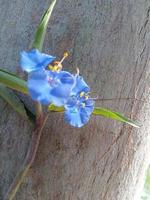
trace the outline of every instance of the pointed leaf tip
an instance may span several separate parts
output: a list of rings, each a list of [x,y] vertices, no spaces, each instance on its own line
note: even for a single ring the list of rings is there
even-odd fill
[[[137,122],[125,117],[121,114],[117,112],[112,111],[108,109],[100,107],[95,107],[94,112],[93,110],[93,115],[97,115],[109,118],[115,120],[126,123],[134,127],[138,128],[142,125],[138,122]],[[64,107],[58,107],[52,104],[50,104],[48,108],[49,111],[54,112],[62,112],[64,111]]]
[[[40,51],[42,50],[44,41],[47,28],[48,23],[51,16],[53,10],[56,3],[56,0],[52,0],[52,1],[49,7],[44,14],[42,18],[35,34],[34,40],[32,46],[32,48],[35,48],[40,50]]]
[[[122,122],[126,123],[134,127],[139,128],[141,126],[139,122],[136,122],[130,119],[125,117],[121,114],[117,112],[112,111],[108,109],[100,107],[95,107],[94,111],[93,112],[94,115],[101,115],[101,116],[116,120]]]

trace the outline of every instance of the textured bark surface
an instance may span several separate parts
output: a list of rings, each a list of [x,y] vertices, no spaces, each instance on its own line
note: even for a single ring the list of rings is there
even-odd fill
[[[63,115],[55,113],[51,114],[44,131],[35,161],[26,178],[14,200],[110,200],[137,200],[141,188],[145,170],[149,162],[150,140],[149,136],[150,118],[149,91],[150,71],[149,55],[150,49],[150,1],[146,0],[78,0],[74,1],[68,0],[58,1],[51,19],[46,37],[44,52],[50,53],[61,57],[64,51],[68,50],[71,54],[68,60],[65,61],[64,69],[76,71],[76,67],[79,67],[81,72],[91,87],[93,96],[97,95],[101,98],[137,97],[146,101],[126,101],[118,100],[106,102],[96,102],[97,105],[107,107],[123,113],[127,116],[140,120],[142,123],[142,127],[137,129],[111,120],[93,116],[88,124],[84,127],[80,129],[76,129],[69,126],[64,123]],[[49,0],[28,0],[0,0],[0,42],[1,46],[0,51],[0,66],[16,72],[18,68],[19,52],[24,49],[28,49],[37,25],[42,14],[49,4]],[[0,99],[0,110],[1,114],[0,125],[0,199],[3,199],[6,192],[17,172],[21,167],[27,151],[30,142],[32,129],[27,122],[20,118],[4,101]]]

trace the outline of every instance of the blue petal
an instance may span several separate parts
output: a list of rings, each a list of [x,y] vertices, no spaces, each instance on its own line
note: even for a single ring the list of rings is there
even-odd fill
[[[73,96],[71,97],[70,97],[65,106],[65,120],[71,125],[75,127],[81,127],[88,122],[92,113],[94,109],[94,102],[92,99],[84,100],[83,102],[81,98],[77,98],[77,96]],[[85,105],[84,108],[82,103],[86,104]]]
[[[83,108],[82,106],[81,111],[81,112],[85,112],[88,114],[86,115],[91,115],[94,109],[94,106],[95,102],[91,99],[89,99],[85,101],[85,107]]]
[[[72,89],[74,87],[75,83],[75,77],[70,73],[66,71],[62,71],[58,73],[58,77],[61,83],[64,84],[72,85]]]
[[[82,107],[82,103],[83,102],[80,102],[81,104],[77,104],[77,100],[78,101],[76,97],[72,97],[74,98],[70,98],[65,106],[65,120],[71,125],[75,127],[81,127],[86,124],[89,120],[94,108],[94,101],[90,99],[86,101],[85,102],[85,107]]]
[[[66,103],[71,92],[72,88],[74,85],[75,79],[74,81],[74,76],[72,75],[68,72],[63,71],[58,73],[45,70],[37,70],[35,71],[30,73],[28,79],[28,85],[29,93],[33,100],[39,101],[40,102],[45,105],[50,103],[51,101],[54,105],[59,106],[61,106],[65,104]]]
[[[77,104],[78,99],[77,96],[71,96],[68,100],[65,105],[65,108],[68,109],[72,107],[75,107]]]
[[[66,122],[67,122],[71,125],[75,127],[79,127],[77,128],[81,127],[86,124],[89,120],[90,119],[90,115],[87,115],[87,114],[83,112],[79,112],[79,110],[77,108],[73,107],[73,108],[66,110],[65,111],[65,118]]]
[[[75,76],[76,80],[76,84],[72,91],[72,95],[79,95],[77,94],[83,91],[86,93],[89,92],[90,88],[89,87],[84,80],[83,77],[79,76]]]
[[[70,97],[65,105],[65,120],[71,125],[75,127],[81,127],[88,122],[93,111],[94,107],[94,101],[91,99],[85,99],[85,96],[81,97],[80,97],[79,93],[82,92],[88,93],[90,89],[89,87],[81,76],[75,76],[76,80],[74,88],[72,90],[71,95]]]
[[[38,50],[36,49],[34,49],[28,52],[22,51],[21,54],[20,65],[22,69],[23,70],[29,73],[30,72],[37,70],[46,68],[47,65],[52,62],[55,58],[54,56],[49,55],[42,53]]]
[[[51,103],[51,97],[49,92],[50,90],[50,86],[48,82],[48,74],[46,70],[39,70],[35,71],[29,74],[28,81],[28,85],[29,93],[33,100],[35,100],[41,102],[41,103],[46,105],[50,103]]]
[[[55,80],[55,84],[53,88],[52,86],[50,93],[53,104],[57,105],[55,106],[60,106],[64,105],[67,101],[69,97],[73,87],[75,83],[75,81],[74,76],[69,73],[70,72],[61,71],[61,72],[53,74],[54,80]]]

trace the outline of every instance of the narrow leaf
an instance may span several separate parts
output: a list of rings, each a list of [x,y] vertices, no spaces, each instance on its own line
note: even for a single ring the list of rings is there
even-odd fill
[[[0,67],[0,71],[8,74],[16,77],[19,78],[16,74],[13,73],[6,70],[7,69],[1,69]]]
[[[112,119],[122,122],[129,124],[132,126],[137,127],[141,126],[140,125],[139,123],[132,120],[123,116],[123,115],[117,112],[112,111],[108,109],[99,107],[95,107],[94,111],[93,112],[94,115],[98,115]],[[64,107],[58,107],[52,104],[50,104],[48,108],[49,111],[54,112],[62,112],[64,111]]]
[[[48,23],[49,20],[54,7],[56,2],[56,0],[52,0],[52,1],[49,7],[44,14],[37,29],[36,33],[34,38],[35,38],[33,43],[32,46],[32,47],[37,49],[42,50],[43,44],[45,37],[47,27]]]
[[[25,94],[28,94],[27,84],[26,81],[25,81],[22,79],[18,77],[14,74],[8,72],[1,69],[0,70],[0,83],[1,83],[10,88],[16,90]]]
[[[28,118],[28,116],[25,109],[23,104],[17,96],[18,95],[15,95],[12,91],[8,90],[8,88],[1,84],[0,85],[0,95],[10,106],[22,116],[25,118]]]
[[[124,122],[131,125],[131,126],[138,127],[141,125],[137,122],[133,121],[130,119],[125,117],[121,114],[117,112],[112,111],[105,108],[97,107],[96,106],[93,112],[94,115],[99,115],[109,118],[119,121]]]

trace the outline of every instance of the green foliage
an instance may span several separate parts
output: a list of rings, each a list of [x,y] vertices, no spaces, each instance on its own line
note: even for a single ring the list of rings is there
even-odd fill
[[[35,34],[34,40],[32,44],[32,48],[35,48],[40,50],[40,52],[43,48],[43,45],[44,41],[47,28],[48,23],[52,12],[56,3],[56,0],[52,0],[52,1],[49,7],[44,14],[42,18]],[[39,102],[37,103],[36,104],[36,114],[39,115],[40,115],[42,111],[41,107],[42,108],[41,104]]]
[[[16,76],[16,75],[4,70],[0,69],[0,83],[3,84],[8,87],[12,89],[16,90],[25,94],[28,94],[27,84],[26,81],[25,81],[22,79]]]
[[[56,0],[53,0],[50,5],[49,7],[44,14],[42,18],[35,34],[34,43],[33,41],[32,47],[37,49],[42,50],[43,44],[45,37],[46,32],[48,23],[52,12],[56,2]]]
[[[93,115],[98,115],[112,119],[122,122],[129,124],[132,126],[137,127],[139,127],[139,124],[138,123],[133,121],[130,119],[125,117],[121,114],[117,112],[112,111],[105,108],[97,107],[96,106],[93,112]],[[50,106],[49,104],[48,110],[54,112],[63,112],[64,110],[64,108],[62,107],[58,107],[52,104]]]
[[[56,0],[52,0],[52,1],[49,7],[44,14],[42,18],[35,34],[34,40],[32,46],[32,48],[36,48],[37,49],[42,50],[48,23],[52,12],[56,2]],[[8,72],[1,69],[0,70],[0,83],[1,83],[8,87],[23,93],[28,95],[27,82],[18,77],[14,74]],[[121,114],[107,109],[106,108],[96,107],[95,108],[93,112],[94,115],[98,115],[102,116],[116,120],[129,124],[135,127],[139,127],[139,124],[136,122],[132,121],[132,120],[125,117]],[[19,104],[19,102],[15,96],[16,95],[11,95],[15,97],[12,98],[8,90],[4,87],[2,87],[0,93],[1,91],[1,94],[0,94],[13,108],[19,112],[22,112],[22,114],[25,115],[25,113],[21,104],[20,103],[20,107],[15,109],[15,105],[17,107],[17,100]],[[63,107],[58,107],[51,104],[48,109],[49,109],[49,111],[61,112],[65,110],[64,109]],[[5,93],[3,94],[2,94],[2,90]]]
[[[0,70],[0,84],[4,84],[2,85],[0,85],[0,95],[5,101],[11,105],[14,110],[15,110],[20,114],[25,117],[27,117],[27,114],[30,115],[29,118],[35,118],[33,117],[35,115],[30,112],[29,111],[22,102],[13,92],[9,91],[6,87],[10,88],[25,94],[28,94],[27,82],[20,78],[16,75],[5,70],[1,69]],[[56,2],[56,0],[52,0],[52,1],[49,7],[44,14],[37,29],[32,47],[37,49],[42,50],[43,44],[45,37],[46,32],[48,23],[49,20],[53,9]]]
[[[139,127],[139,123],[131,120],[131,119],[125,117],[121,114],[117,112],[112,111],[108,109],[99,107],[95,107],[94,111],[93,112],[94,115],[99,115],[112,119],[122,122],[124,122],[131,125],[131,126],[135,127]]]
[[[0,95],[10,106],[22,116],[25,118],[28,118],[28,116],[25,109],[24,105],[17,96],[16,94],[11,91],[3,85],[0,84]]]

